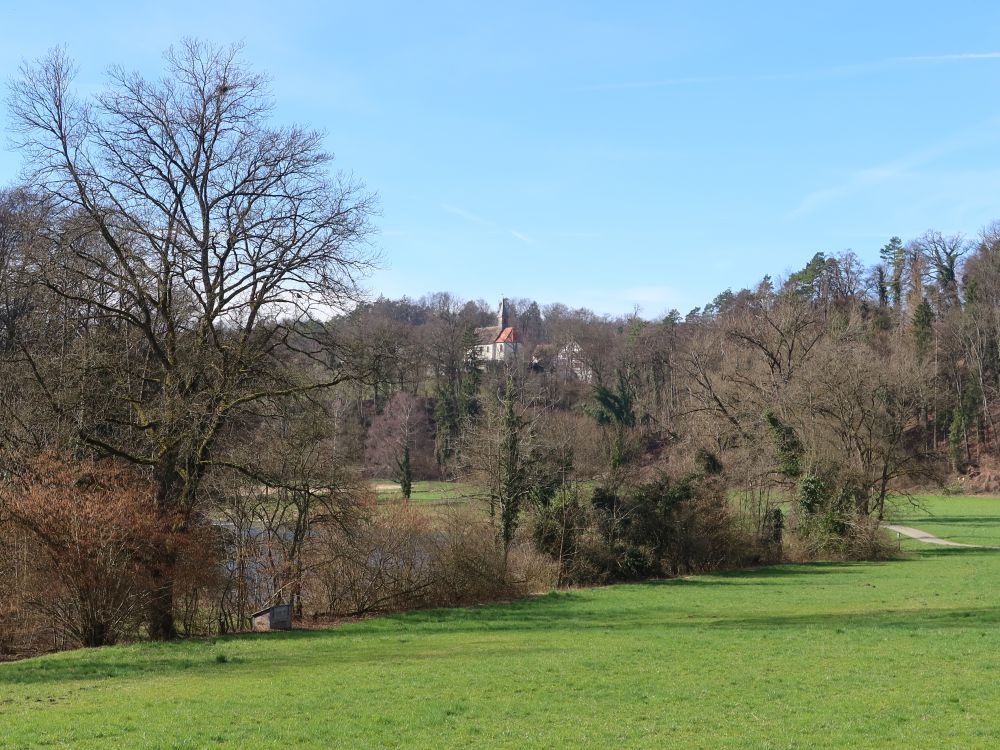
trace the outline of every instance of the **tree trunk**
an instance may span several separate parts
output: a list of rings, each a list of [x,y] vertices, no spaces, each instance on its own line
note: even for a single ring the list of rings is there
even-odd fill
[[[174,572],[176,564],[176,554],[169,549],[166,542],[160,542],[156,546],[150,572],[151,582],[147,626],[150,640],[173,640],[178,637],[174,617]]]
[[[879,492],[877,502],[878,519],[881,521],[884,517],[885,505],[885,501],[887,494],[889,481],[888,466],[884,464],[883,465],[879,487]]]
[[[154,470],[157,509],[161,527],[161,537],[153,541],[149,568],[150,584],[147,626],[151,640],[172,640],[178,637],[174,617],[174,590],[177,559],[177,551],[174,543],[176,534],[184,530],[186,516],[184,512],[187,483],[179,470],[180,460],[176,454],[170,453],[161,458]]]

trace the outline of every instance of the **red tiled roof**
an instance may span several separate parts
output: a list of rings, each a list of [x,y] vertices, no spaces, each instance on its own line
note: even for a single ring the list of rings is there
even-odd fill
[[[496,339],[496,343],[517,343],[517,337],[513,327],[506,327]]]

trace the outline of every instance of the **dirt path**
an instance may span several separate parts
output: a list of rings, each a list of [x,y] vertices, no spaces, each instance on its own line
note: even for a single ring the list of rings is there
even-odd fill
[[[888,524],[884,527],[890,530],[925,543],[955,547],[986,549],[1000,549],[1000,547],[960,543],[943,539],[918,529],[900,525]]]

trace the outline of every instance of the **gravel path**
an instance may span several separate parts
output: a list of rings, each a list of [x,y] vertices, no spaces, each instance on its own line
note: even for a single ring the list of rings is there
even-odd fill
[[[906,526],[887,524],[885,528],[925,543],[955,547],[987,549],[1000,549],[1000,547],[960,543],[943,539],[918,529]]]

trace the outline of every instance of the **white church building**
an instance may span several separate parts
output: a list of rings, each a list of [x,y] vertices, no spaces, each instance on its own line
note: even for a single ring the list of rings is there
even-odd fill
[[[497,325],[479,328],[475,332],[477,344],[474,348],[480,361],[485,362],[503,362],[515,358],[518,352],[520,341],[515,329],[510,323],[510,315],[508,301],[505,297],[499,306]]]

